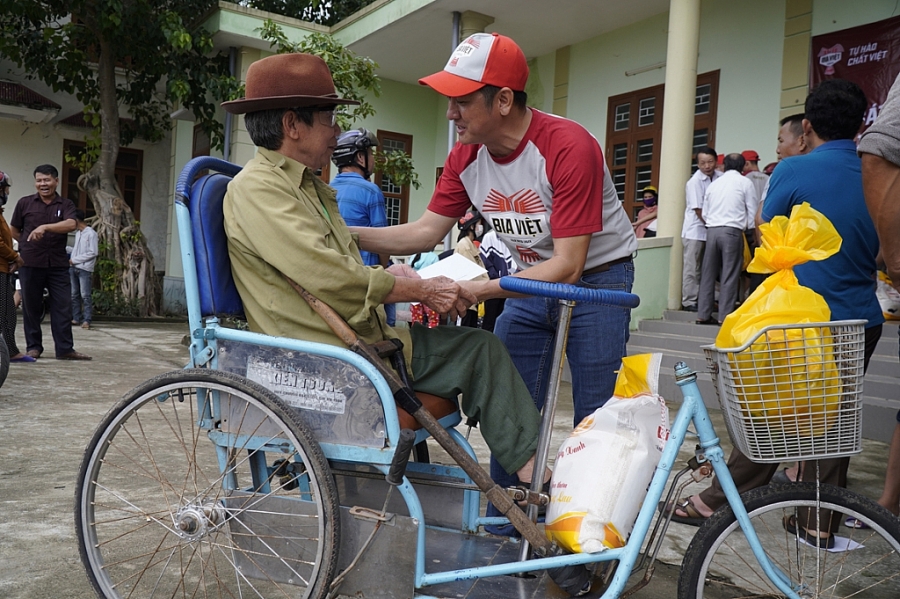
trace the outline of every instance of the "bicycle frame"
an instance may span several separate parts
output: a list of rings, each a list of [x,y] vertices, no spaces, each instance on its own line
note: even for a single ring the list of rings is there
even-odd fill
[[[726,464],[725,456],[696,382],[697,374],[681,363],[676,374],[683,396],[683,402],[676,415],[661,459],[657,467],[628,542],[624,547],[593,554],[578,554],[429,574],[417,578],[417,587],[457,580],[511,574],[567,565],[620,561],[616,573],[602,598],[613,599],[620,596],[640,555],[640,550],[647,535],[682,445],[685,441],[690,425],[693,421],[699,439],[698,443],[717,475],[730,505],[760,565],[779,590],[792,599],[799,599],[799,595],[791,587],[786,576],[772,565],[761,545]],[[424,561],[424,547],[418,558]]]

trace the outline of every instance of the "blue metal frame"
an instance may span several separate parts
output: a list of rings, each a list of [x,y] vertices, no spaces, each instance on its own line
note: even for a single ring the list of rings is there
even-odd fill
[[[695,425],[700,444],[718,477],[730,505],[760,564],[778,589],[792,599],[800,599],[783,573],[775,569],[765,555],[725,463],[724,455],[697,386],[695,374],[685,368],[678,383],[685,398],[674,420],[671,433],[628,542],[624,547],[591,554],[585,553],[432,573],[425,573],[425,521],[422,507],[415,490],[406,477],[398,488],[410,514],[417,524],[417,551],[415,585],[417,589],[440,583],[540,570],[553,567],[619,560],[620,565],[603,598],[614,598],[621,593],[634,566],[691,422]],[[198,281],[188,207],[190,186],[199,171],[211,169],[233,175],[241,169],[237,166],[217,159],[205,157],[192,160],[179,177],[175,207],[180,239],[191,336],[190,366],[216,365],[216,339],[244,342],[322,355],[341,360],[357,368],[371,380],[379,395],[384,409],[387,439],[387,447],[379,449],[322,443],[322,449],[328,459],[369,464],[387,474],[399,436],[399,423],[393,396],[387,383],[370,363],[360,356],[346,349],[293,339],[274,337],[219,326],[215,317],[204,322],[200,310]],[[500,283],[506,289],[537,295],[634,307],[639,300],[634,295],[506,277]],[[483,524],[509,522],[504,518],[478,518],[480,493],[467,490],[464,500],[463,531],[473,531]],[[451,435],[474,457],[474,450],[457,431],[451,428]],[[455,476],[460,470],[449,466]]]
[[[797,592],[790,585],[786,576],[772,565],[760,543],[728,469],[723,452],[696,382],[696,374],[685,368],[680,374],[684,378],[678,382],[684,398],[672,424],[670,436],[656,470],[629,539],[624,547],[591,554],[585,553],[449,571],[423,575],[421,585],[430,585],[460,580],[510,574],[562,566],[619,560],[620,565],[602,598],[609,599],[619,596],[632,572],[666,486],[691,422],[695,425],[700,445],[718,477],[730,505],[757,559],[765,572],[779,590],[792,599],[799,599]],[[424,554],[419,554],[419,560],[424,560]]]

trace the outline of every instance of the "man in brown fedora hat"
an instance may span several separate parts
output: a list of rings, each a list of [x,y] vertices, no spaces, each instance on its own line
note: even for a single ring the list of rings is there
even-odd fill
[[[491,334],[478,329],[452,327],[397,329],[387,326],[383,303],[420,302],[441,314],[462,315],[475,299],[449,278],[420,279],[413,269],[401,264],[386,269],[364,265],[356,242],[341,217],[334,191],[313,173],[328,163],[340,131],[335,122],[335,106],[355,102],[337,97],[329,69],[320,58],[305,54],[274,55],[254,63],[247,72],[246,98],[222,104],[230,113],[243,114],[247,131],[259,152],[232,181],[224,200],[224,217],[233,275],[252,331],[342,346],[345,345],[293,289],[284,277],[288,276],[339,313],[366,343],[401,338],[415,391],[453,399],[461,393],[463,412],[479,419],[488,445],[504,466],[530,482],[540,417],[522,380],[501,343]]]

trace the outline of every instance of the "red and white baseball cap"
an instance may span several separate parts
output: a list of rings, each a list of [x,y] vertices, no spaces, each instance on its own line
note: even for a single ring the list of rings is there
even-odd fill
[[[468,95],[487,85],[510,88],[514,91],[524,91],[529,72],[524,54],[517,44],[510,38],[499,34],[478,33],[470,36],[457,46],[443,70],[419,80],[420,84],[427,85],[444,96],[457,97]]]
[[[760,158],[757,152],[753,150],[746,150],[741,153],[743,157],[747,161],[755,161],[759,162]]]

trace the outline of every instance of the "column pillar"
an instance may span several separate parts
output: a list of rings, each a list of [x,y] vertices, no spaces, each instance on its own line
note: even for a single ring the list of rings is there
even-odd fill
[[[809,54],[813,8],[813,0],[786,0],[785,21],[782,67],[782,77],[779,119],[803,111],[806,97],[808,93],[809,69]]]
[[[690,175],[691,156],[693,144],[693,134],[700,19],[700,0],[670,0],[668,35],[659,185],[664,201],[660,202],[659,213],[659,237],[673,237],[670,261],[667,304],[669,309],[678,309],[681,305],[682,262],[681,231],[685,206],[685,184]]]
[[[459,41],[463,40],[472,34],[485,32],[486,28],[495,21],[494,17],[473,11],[464,11],[460,17],[460,28]]]

